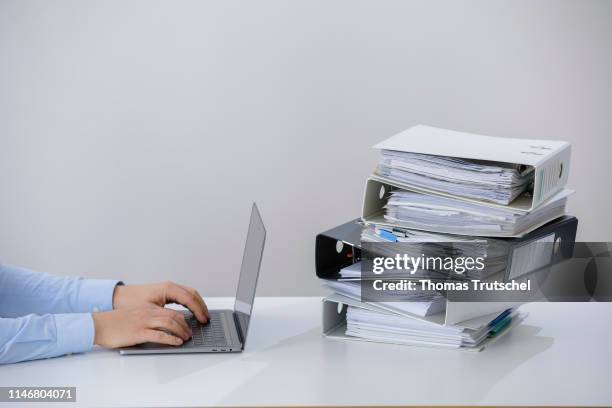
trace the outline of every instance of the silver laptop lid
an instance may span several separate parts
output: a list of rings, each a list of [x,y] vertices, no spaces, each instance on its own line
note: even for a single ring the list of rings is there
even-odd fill
[[[244,347],[246,340],[251,313],[262,259],[266,236],[266,231],[258,209],[256,204],[253,203],[248,232],[244,250],[239,280],[237,290],[234,308],[237,326]]]

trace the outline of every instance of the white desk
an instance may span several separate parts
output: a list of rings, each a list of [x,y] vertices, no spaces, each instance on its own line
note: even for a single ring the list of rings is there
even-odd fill
[[[344,342],[322,338],[320,331],[320,298],[257,298],[246,352],[239,354],[209,354],[142,356],[121,356],[115,351],[97,350],[90,353],[0,367],[0,386],[76,386],[78,403],[69,405],[98,406],[316,405],[479,404],[612,405],[612,303],[533,304],[522,307],[531,314],[523,324],[480,353],[435,350],[360,342]],[[210,307],[229,307],[232,301],[226,298],[208,299]]]

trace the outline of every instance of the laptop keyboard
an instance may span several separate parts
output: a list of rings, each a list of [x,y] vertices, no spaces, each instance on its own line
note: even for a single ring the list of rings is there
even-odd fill
[[[214,311],[210,311],[210,318],[208,323],[204,325],[200,324],[194,316],[188,311],[184,311],[185,318],[193,333],[192,339],[185,343],[184,343],[183,347],[219,347],[226,346],[228,342],[225,336],[225,333],[220,313]]]

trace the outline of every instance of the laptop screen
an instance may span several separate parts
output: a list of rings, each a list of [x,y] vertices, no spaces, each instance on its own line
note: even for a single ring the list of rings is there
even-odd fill
[[[258,209],[255,203],[253,203],[248,232],[244,251],[234,307],[238,329],[242,338],[243,346],[246,342],[246,338],[253,304],[266,236],[266,231]]]

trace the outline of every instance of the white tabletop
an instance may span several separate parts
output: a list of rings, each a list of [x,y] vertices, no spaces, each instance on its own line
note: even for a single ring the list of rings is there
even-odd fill
[[[91,406],[332,405],[455,404],[519,405],[524,404],[563,405],[612,405],[612,303],[554,303],[525,305],[522,309],[530,313],[525,322],[480,353],[428,349],[361,342],[330,340],[321,336],[321,300],[317,298],[257,298],[246,351],[242,353],[141,356],[121,356],[115,351],[96,350],[91,353],[4,366],[0,366],[0,386],[77,386],[77,405]],[[211,308],[226,308],[232,306],[229,298],[207,299]]]

